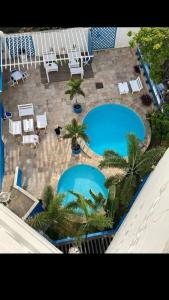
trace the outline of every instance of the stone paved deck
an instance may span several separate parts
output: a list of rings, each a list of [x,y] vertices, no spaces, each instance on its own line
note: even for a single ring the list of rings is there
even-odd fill
[[[28,69],[28,71],[31,75],[29,79],[24,83],[14,88],[10,87],[6,88],[2,95],[5,108],[13,113],[13,119],[18,120],[17,104],[32,103],[34,104],[35,115],[47,111],[48,125],[47,134],[43,133],[40,137],[40,145],[36,148],[26,145],[21,145],[21,139],[14,137],[8,133],[8,122],[4,121],[3,127],[5,147],[5,172],[4,191],[8,191],[13,183],[15,167],[19,166],[22,168],[24,176],[24,188],[39,199],[41,197],[43,190],[46,185],[50,184],[55,188],[61,173],[69,167],[78,163],[87,163],[98,167],[99,158],[86,148],[87,154],[82,152],[78,157],[72,156],[71,151],[70,142],[66,140],[57,141],[53,128],[58,124],[62,127],[69,122],[75,117],[81,121],[87,112],[92,108],[103,103],[120,103],[133,108],[141,115],[145,122],[147,131],[146,142],[149,143],[150,137],[150,131],[145,119],[146,108],[142,106],[140,99],[140,93],[131,94],[120,96],[117,87],[117,83],[121,81],[128,81],[137,77],[134,73],[133,66],[137,63],[136,58],[131,52],[129,48],[121,48],[95,53],[92,67],[95,77],[83,80],[82,87],[86,95],[85,99],[78,97],[83,106],[83,113],[78,116],[73,113],[72,108],[72,103],[69,99],[69,96],[64,94],[67,87],[67,81],[55,82],[48,84],[41,84],[40,67]],[[96,89],[95,82],[103,82],[104,89]],[[148,92],[143,76],[141,77],[144,87],[143,93]],[[105,175],[109,175],[110,170],[104,170]],[[113,172],[118,172],[114,168]],[[6,79],[9,80],[6,73]]]

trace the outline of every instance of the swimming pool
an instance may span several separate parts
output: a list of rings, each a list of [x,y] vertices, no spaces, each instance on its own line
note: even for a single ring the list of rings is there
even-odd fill
[[[83,164],[79,164],[79,165],[74,166],[66,170],[61,176],[57,186],[57,192],[60,193],[66,193],[66,195],[64,201],[64,205],[77,198],[75,196],[69,193],[69,190],[74,190],[72,191],[77,192],[83,195],[84,197],[92,200],[92,198],[89,192],[90,188],[94,193],[98,194],[100,191],[106,199],[108,195],[108,190],[104,187],[105,177],[102,172],[101,172],[96,168],[92,166]]]
[[[84,119],[83,123],[87,125],[86,133],[90,140],[88,145],[95,153],[99,155],[103,155],[105,150],[109,149],[115,151],[124,157],[128,155],[127,150],[127,134],[132,133],[136,135],[140,141],[144,141],[145,135],[145,129],[144,124],[138,114],[131,109],[125,106],[117,104],[105,104],[96,107],[89,112]]]

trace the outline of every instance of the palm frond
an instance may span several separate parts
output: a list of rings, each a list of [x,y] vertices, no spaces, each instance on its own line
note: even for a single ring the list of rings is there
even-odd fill
[[[112,185],[116,185],[123,179],[124,175],[113,175],[109,177],[105,180],[105,186],[106,188],[110,188]]]
[[[87,224],[86,228],[87,227],[88,231],[91,230],[104,230],[106,228],[111,228],[113,227],[112,220],[111,218],[104,215],[98,214],[91,214],[93,215],[89,216],[87,223]]]
[[[95,209],[96,207],[95,208],[95,203],[92,203],[94,202],[90,199],[86,199],[86,202],[90,208]]]
[[[106,205],[106,213],[112,217],[112,219],[119,206],[119,199],[117,194],[116,196],[116,185],[112,185],[109,190],[108,197]]]
[[[120,196],[120,203],[125,207],[127,207],[132,198],[132,197],[134,194],[138,185],[138,181],[136,176],[132,175],[134,176],[131,176],[125,177],[119,185],[118,195]]]
[[[139,142],[137,138],[134,134],[128,134],[127,138],[128,140],[128,162],[130,166],[134,167],[137,162],[139,159],[141,155],[141,150],[139,144]]]
[[[66,208],[73,209],[78,209],[79,207],[79,203],[76,201],[72,201],[66,204]]]
[[[166,150],[165,148],[161,147],[156,147],[143,153],[136,167],[137,172],[140,176],[140,178],[143,178],[146,174],[150,173],[159,161],[164,154]]]
[[[67,133],[63,135],[63,139],[68,139],[72,138],[72,137],[71,133]]]
[[[78,94],[83,96],[84,97],[85,97],[85,93],[80,89],[78,90]]]
[[[84,196],[79,193],[72,191],[68,191],[77,198],[75,199],[77,200],[73,200],[77,203],[78,207],[79,208],[80,208],[86,217],[89,215],[88,205]]]
[[[85,142],[89,142],[89,138],[86,134],[85,132],[79,132],[78,137],[85,141]]]
[[[40,229],[43,230],[48,226],[50,225],[51,220],[47,212],[42,212],[38,214],[33,217],[26,220],[27,224],[28,224],[34,228],[40,230]]]
[[[106,202],[106,200],[102,194],[103,193],[99,193],[97,196],[90,188],[89,192],[93,199],[95,203],[95,209],[99,209],[104,206],[104,205]]]
[[[53,190],[51,186],[47,186],[44,191],[43,196],[43,202],[45,206],[45,208],[47,208],[50,202],[50,200],[51,202],[54,196]]]
[[[128,164],[126,160],[123,158],[117,153],[113,151],[109,150],[105,151],[105,152],[103,156],[103,160],[100,162],[99,167],[102,168],[109,168],[111,167],[118,168],[126,170],[128,168]]]
[[[80,87],[83,80],[81,79],[71,79],[68,83],[68,85],[70,89],[68,89],[65,93],[65,94],[69,94],[70,96],[71,101],[75,95],[81,95],[85,97],[85,95],[81,88]]]

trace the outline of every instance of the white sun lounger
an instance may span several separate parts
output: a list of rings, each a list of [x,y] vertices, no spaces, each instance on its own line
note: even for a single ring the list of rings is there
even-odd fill
[[[46,129],[47,125],[47,121],[46,112],[42,115],[38,115],[36,116],[37,124],[37,128],[40,129]]]
[[[140,77],[136,77],[138,78],[135,80],[133,80],[129,81],[132,91],[132,93],[136,92],[140,92],[143,88],[142,81],[141,83]]]
[[[25,135],[24,134],[22,143],[25,144],[32,144],[37,145],[35,144],[39,143],[39,137],[36,135]]]
[[[120,95],[121,94],[128,94],[129,92],[129,90],[127,82],[122,82],[124,83],[118,83],[118,87]]]
[[[9,133],[13,135],[22,135],[22,130],[21,121],[12,121],[10,118],[9,120]]]
[[[34,113],[33,104],[32,103],[28,104],[18,105],[19,116],[21,117],[26,116],[34,115]]]

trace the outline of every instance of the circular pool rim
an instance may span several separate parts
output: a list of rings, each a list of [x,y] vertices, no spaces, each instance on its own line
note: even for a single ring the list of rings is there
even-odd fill
[[[100,107],[106,105],[116,105],[121,106],[127,108],[135,113],[141,121],[143,123],[145,131],[145,135],[143,143],[145,145],[142,149],[144,152],[148,147],[150,143],[151,139],[151,137],[149,140],[149,136],[148,134],[150,131],[150,137],[151,135],[151,131],[150,126],[145,117],[144,119],[137,110],[137,108],[129,107],[127,104],[115,103],[108,101],[110,102],[104,102],[106,103],[99,104],[91,108],[91,107],[87,110],[86,114],[83,116],[82,120],[82,124],[85,124],[84,121],[88,114],[93,110],[98,107]],[[93,158],[98,160],[99,162],[102,158],[103,160],[103,155],[101,155],[93,151],[86,142],[84,142],[87,149],[92,154]],[[126,159],[129,157],[127,156],[122,157]]]

